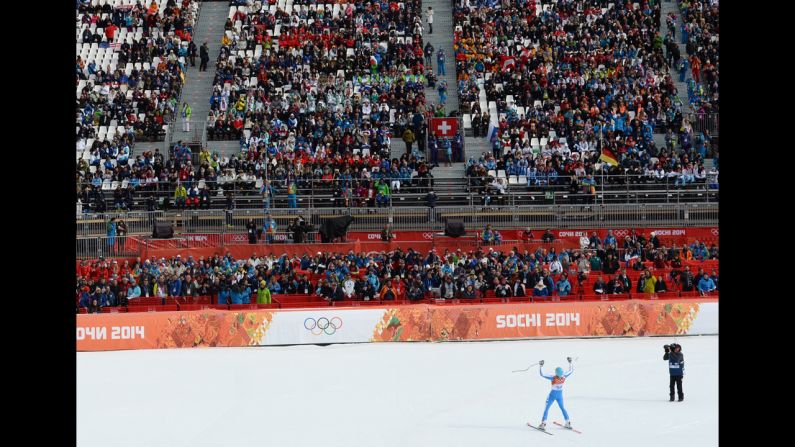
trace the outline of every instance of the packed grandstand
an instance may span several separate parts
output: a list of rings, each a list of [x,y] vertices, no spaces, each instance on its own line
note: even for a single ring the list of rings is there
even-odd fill
[[[454,0],[448,17],[437,11],[433,33],[428,33],[425,10],[439,1],[241,0],[218,2],[187,0],[78,0],[76,7],[76,123],[77,313],[336,306],[394,303],[486,303],[717,296],[719,288],[718,248],[719,142],[719,9],[717,0],[620,2],[603,0]],[[329,234],[329,223],[348,216],[342,232]],[[458,224],[467,230],[463,236],[452,231]]]

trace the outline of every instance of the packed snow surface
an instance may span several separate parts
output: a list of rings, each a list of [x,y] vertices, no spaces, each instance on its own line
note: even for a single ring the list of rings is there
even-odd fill
[[[77,446],[163,447],[294,446],[346,447],[357,446],[488,446],[573,445],[618,447],[687,446],[718,446],[718,336],[678,337],[685,359],[684,402],[668,402],[669,375],[662,345],[675,341],[673,337],[574,339],[545,339],[518,341],[433,343],[384,343],[312,346],[182,349],[77,353]],[[556,366],[567,368],[566,356],[576,357],[573,374],[564,383],[564,403],[578,434],[553,425],[552,421],[564,422],[556,403],[550,410],[548,430],[552,437],[524,425],[528,422],[539,425],[551,383],[539,376],[538,365],[519,373],[512,373],[544,358],[544,373],[552,375]]]

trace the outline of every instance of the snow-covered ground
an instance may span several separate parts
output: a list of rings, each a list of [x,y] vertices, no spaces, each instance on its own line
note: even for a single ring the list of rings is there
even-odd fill
[[[77,446],[191,447],[266,446],[370,446],[482,446],[575,445],[621,447],[684,446],[718,446],[718,336],[678,337],[685,356],[684,402],[668,402],[668,363],[662,360],[663,345],[674,341],[673,337],[610,339],[574,339],[445,343],[384,343],[318,346],[186,349],[77,353]],[[511,373],[544,358],[544,373],[552,373],[555,366],[566,366],[565,356],[580,357],[563,390],[566,407],[579,434],[551,425],[552,437],[525,426],[526,422],[539,423],[550,384],[539,376],[537,366],[524,373]],[[556,404],[551,408],[549,421],[564,421]]]

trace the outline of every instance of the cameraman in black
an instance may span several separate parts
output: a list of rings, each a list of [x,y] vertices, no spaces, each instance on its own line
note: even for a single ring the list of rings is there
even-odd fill
[[[381,233],[381,237],[382,241],[386,242],[390,242],[394,237],[391,231],[390,226],[391,225],[386,225],[388,226],[385,226]]]
[[[288,229],[293,235],[293,243],[304,243],[304,235],[307,231],[305,222],[302,217],[298,216],[288,227]]]
[[[680,402],[684,400],[684,396],[682,386],[682,381],[684,373],[684,358],[681,349],[681,345],[675,343],[670,345],[664,345],[665,352],[663,360],[668,360],[669,364],[670,383],[669,385],[670,397],[669,401],[674,402],[674,387],[675,383],[678,393]]]
[[[249,244],[256,244],[257,242],[257,229],[253,219],[249,219],[249,221],[246,226],[247,229],[248,239]]]

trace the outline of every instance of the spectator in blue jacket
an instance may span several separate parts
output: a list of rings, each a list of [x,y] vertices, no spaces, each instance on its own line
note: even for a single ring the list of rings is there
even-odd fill
[[[231,304],[242,304],[241,284],[238,282],[232,286],[230,292]]]
[[[709,274],[705,274],[698,283],[697,288],[701,295],[705,295],[715,290],[716,288],[714,281],[710,278]]]
[[[447,166],[450,167],[452,166],[452,147],[450,138],[444,138],[443,141],[443,146],[445,150],[447,159]]]
[[[242,304],[250,304],[250,299],[252,292],[247,280],[244,280],[242,286],[241,284],[240,296],[240,300]]]
[[[536,285],[533,290],[533,297],[545,297],[549,296],[549,291],[544,281],[543,280],[539,280],[539,281]]]
[[[551,295],[554,290],[556,290],[555,283],[554,279],[551,276],[547,270],[542,271],[542,275],[541,279],[544,283],[547,289],[548,295]]]
[[[169,296],[180,296],[180,294],[182,286],[182,282],[180,278],[173,275],[172,279],[169,284]]]
[[[111,300],[112,292],[111,292],[109,287],[108,286],[104,287],[103,287],[99,296],[101,298],[97,301],[100,307],[104,307],[111,306]]]
[[[566,297],[570,294],[571,290],[571,285],[568,280],[568,276],[566,272],[562,273],[562,274],[560,279],[556,285],[556,289],[559,297]]]
[[[437,88],[440,100],[440,104],[445,105],[447,97],[447,84],[445,80],[442,80],[439,84]]]
[[[115,218],[111,218],[106,227],[107,243],[109,253],[112,253],[115,245],[116,232],[117,226],[115,220]]]
[[[92,298],[92,295],[88,286],[85,286],[82,290],[80,297],[80,301],[79,303],[80,307],[87,308],[91,302]],[[98,286],[96,289],[97,293],[99,289],[99,287]]]
[[[141,290],[140,286],[138,286],[135,280],[136,279],[132,279],[127,289],[127,298],[130,299],[137,298],[141,296]]]
[[[705,260],[709,258],[709,253],[707,249],[705,244],[702,242],[693,248],[693,259],[699,260],[701,261]]]
[[[366,277],[367,281],[373,286],[374,290],[380,290],[380,282],[378,277],[375,273],[374,271],[370,270]]]
[[[231,295],[231,290],[229,285],[225,278],[224,279],[223,274],[219,280],[218,293],[218,304],[225,305],[230,303]]]
[[[428,137],[428,151],[432,166],[438,167],[438,150],[437,141],[434,135],[431,133]]]
[[[490,224],[487,224],[487,225],[482,234],[482,238],[484,246],[485,245],[487,245],[491,243],[493,239],[493,231]]]
[[[274,276],[272,276],[268,285],[268,289],[271,291],[271,295],[279,294],[283,293],[282,290],[280,283],[276,280]]]
[[[612,230],[608,230],[607,236],[605,237],[604,244],[606,246],[613,245],[617,245],[617,241],[614,235],[613,234]]]
[[[90,306],[95,302],[96,302],[98,306],[101,306],[102,301],[104,298],[104,293],[102,288],[98,286],[93,293],[89,296],[88,301],[85,307],[89,307]]]

